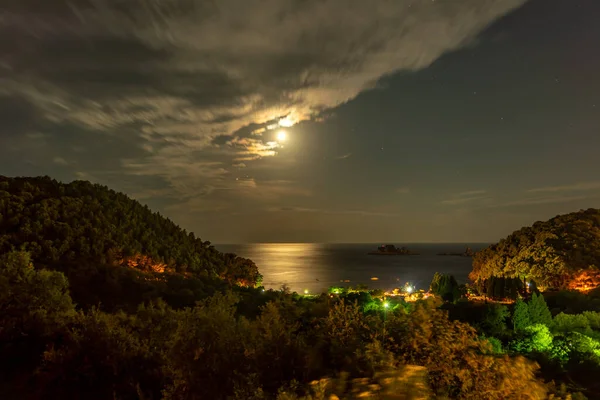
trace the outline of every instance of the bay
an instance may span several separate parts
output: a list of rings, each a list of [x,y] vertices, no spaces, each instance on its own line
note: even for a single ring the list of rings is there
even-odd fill
[[[254,260],[263,276],[263,285],[268,289],[279,289],[285,283],[291,290],[300,293],[307,291],[311,293],[319,293],[331,286],[355,286],[361,284],[374,288],[388,290],[409,283],[416,288],[427,290],[433,276],[437,272],[454,275],[459,283],[466,283],[472,267],[471,257],[447,256],[439,256],[438,253],[463,252],[468,246],[475,251],[488,247],[487,243],[430,243],[396,244],[397,247],[405,246],[420,255],[384,256],[366,254],[377,249],[378,244],[328,244],[306,243],[257,243],[255,244],[232,244],[214,245],[220,251],[234,254]]]

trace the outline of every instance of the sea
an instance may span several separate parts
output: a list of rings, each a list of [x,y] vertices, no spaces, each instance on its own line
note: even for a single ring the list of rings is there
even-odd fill
[[[398,247],[406,247],[420,255],[401,255],[395,256],[367,255],[371,251],[376,251],[379,244],[327,244],[305,243],[257,243],[255,244],[232,244],[214,245],[219,251],[236,254],[254,261],[263,277],[263,286],[268,289],[280,289],[285,283],[293,292],[317,294],[332,286],[346,286],[367,285],[371,288],[388,290],[409,284],[417,289],[427,289],[435,272],[453,275],[459,283],[466,283],[472,267],[472,259],[468,257],[436,255],[440,253],[461,253],[468,247],[477,252],[490,244],[485,243],[434,243],[394,244]]]

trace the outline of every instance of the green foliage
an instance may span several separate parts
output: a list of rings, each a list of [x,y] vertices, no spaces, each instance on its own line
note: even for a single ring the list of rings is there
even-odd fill
[[[395,354],[401,355],[401,360],[407,363],[426,366],[429,372],[430,384],[436,395],[453,398],[494,399],[516,398],[523,393],[528,393],[529,398],[545,398],[545,389],[535,381],[535,365],[522,358],[497,357],[489,342],[478,339],[475,330],[467,324],[449,320],[445,312],[436,309],[431,302],[418,303],[409,315],[395,314],[386,323],[388,331],[387,347]]]
[[[473,281],[482,281],[494,276],[497,277],[533,280],[542,286],[560,288],[564,287],[583,270],[589,270],[591,266],[600,266],[600,210],[589,209],[556,217],[544,222],[536,222],[533,226],[520,229],[499,242],[475,254],[473,261],[473,270],[470,276]]]
[[[483,292],[487,297],[495,299],[516,299],[523,287],[523,283],[520,279],[510,278],[504,278],[492,276],[486,279],[483,286]]]
[[[582,316],[587,320],[588,324],[591,329],[596,331],[600,331],[600,312],[583,311]]]
[[[550,349],[552,345],[554,337],[546,325],[540,324],[535,324],[525,328],[520,334],[519,337],[511,342],[510,347],[515,351],[520,353],[543,352]]]
[[[529,306],[519,298],[518,298],[515,304],[512,319],[513,325],[513,329],[515,332],[520,331],[524,329],[532,324],[529,312]]]
[[[441,297],[445,301],[453,302],[457,300],[460,296],[459,286],[454,276],[450,275],[441,274],[436,272],[434,276],[430,285],[430,292]]]
[[[582,293],[578,291],[570,290],[562,290],[564,291],[550,292],[544,294],[546,302],[553,313],[564,312],[568,314],[574,314],[581,313],[585,311],[593,311],[600,312],[600,290],[591,291],[587,293]]]
[[[66,273],[82,264],[106,264],[125,263],[132,257],[139,268],[151,270],[155,266],[166,265],[167,271],[192,274],[201,277],[219,277],[233,283],[252,285],[259,283],[261,278],[255,265],[252,261],[229,254],[219,253],[214,247],[182,229],[166,218],[124,195],[102,186],[83,181],[76,181],[69,184],[60,183],[47,177],[35,178],[9,178],[0,176],[0,184],[3,190],[0,202],[0,254],[14,250],[24,250],[30,253],[37,266],[60,268]]]
[[[554,317],[553,322],[553,330],[560,333],[565,333],[573,331],[583,333],[591,333],[590,323],[586,316],[581,314],[573,315],[561,313]]]
[[[479,338],[475,329],[466,323],[450,320],[437,301],[406,302],[379,298],[380,292],[369,293],[363,288],[318,296],[299,296],[286,291],[258,290],[251,287],[261,279],[253,262],[222,253],[125,196],[83,181],[64,185],[46,178],[26,179],[0,179],[0,303],[0,389],[4,398],[37,399],[202,399],[324,399],[334,393],[350,397],[362,395],[389,396],[402,393],[433,392],[433,396],[472,399],[545,398],[546,388],[536,379],[537,367],[532,361],[502,353],[502,343],[495,337]],[[582,314],[593,336],[568,332],[554,338],[542,324],[523,329],[519,351],[531,356],[544,351],[566,370],[574,371],[571,380],[583,376],[582,367],[597,373],[599,347],[593,335],[599,320],[597,313]],[[486,332],[506,339],[505,325],[508,314],[505,306],[479,304],[467,310]],[[456,301],[458,290],[454,277],[437,274],[431,289],[448,301]],[[540,321],[547,321],[544,300],[535,298],[526,309]],[[166,271],[146,268],[166,263]],[[564,329],[572,319],[561,317]],[[72,298],[83,307],[76,312]],[[594,383],[591,378],[583,383],[591,388]],[[447,301],[444,307],[460,307]]]
[[[429,301],[415,304],[409,311],[400,306],[388,308],[385,313],[366,314],[359,305],[327,296],[311,298],[276,292],[278,297],[259,308],[258,316],[249,319],[240,315],[240,294],[218,293],[192,307],[176,310],[159,300],[140,306],[134,314],[119,312],[110,314],[94,309],[78,313],[54,300],[56,290],[68,297],[65,287],[50,280],[47,292],[49,305],[31,302],[35,309],[46,308],[48,317],[40,321],[46,336],[32,336],[35,326],[26,323],[18,333],[25,335],[36,350],[28,359],[30,364],[0,378],[29,382],[24,386],[13,385],[15,398],[78,398],[85,392],[90,399],[123,398],[158,398],[182,400],[206,398],[217,399],[249,399],[292,398],[303,393],[309,381],[319,377],[338,375],[345,370],[354,388],[363,387],[381,394],[400,392],[406,383],[406,370],[397,367],[401,362],[423,366],[429,377],[427,384],[436,394],[476,399],[495,399],[510,398],[526,389],[536,398],[541,397],[545,390],[535,379],[535,365],[522,359],[497,358],[498,343],[479,340],[468,325],[448,320],[446,313],[436,309],[438,304]],[[39,289],[36,278],[20,282],[19,290],[23,298],[32,299]],[[313,400],[327,393],[344,393],[351,389],[337,385],[311,391]],[[29,267],[26,257],[21,261],[15,254],[18,273],[46,275]],[[19,284],[17,279],[7,280],[4,276],[14,276],[12,264],[3,269],[2,282]],[[368,382],[381,382],[379,390],[369,386]],[[399,382],[391,386],[390,376],[398,376]],[[365,385],[356,385],[358,377],[365,379]],[[0,345],[5,348],[9,338],[3,337]],[[255,292],[257,298],[270,294]]]
[[[24,252],[11,252],[0,256],[0,338],[4,340],[16,338],[34,332],[41,335],[48,333],[47,328],[54,325],[59,326],[64,319],[74,314],[74,307],[68,292],[68,281],[62,273],[58,272],[42,270],[37,271],[32,267],[29,255]]]
[[[552,316],[544,299],[543,295],[534,293],[533,294],[531,299],[528,303],[528,310],[531,324],[543,324],[548,327],[552,326]]]
[[[481,337],[481,340],[485,340],[486,341],[490,344],[492,353],[495,354],[504,354],[504,350],[502,342],[497,338],[492,336],[488,337],[485,336],[485,335]]]
[[[505,305],[497,304],[487,304],[486,307],[483,320],[480,322],[479,327],[482,331],[491,336],[499,336],[503,335],[506,329],[506,320],[509,318],[510,314],[507,307]]]

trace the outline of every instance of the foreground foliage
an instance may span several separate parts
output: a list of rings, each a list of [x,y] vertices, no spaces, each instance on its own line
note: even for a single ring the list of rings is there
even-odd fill
[[[0,262],[0,327],[0,347],[2,388],[6,398],[34,399],[77,398],[96,399],[163,399],[274,399],[315,398],[332,392],[341,398],[353,398],[361,393],[384,394],[390,384],[407,381],[404,365],[422,366],[420,390],[440,396],[469,399],[544,398],[547,388],[535,378],[536,365],[522,358],[494,354],[489,343],[479,339],[475,330],[466,324],[451,320],[432,301],[418,302],[411,306],[393,307],[365,312],[362,305],[326,295],[311,299],[278,292],[254,290],[252,296],[269,296],[271,300],[258,308],[255,316],[247,309],[241,315],[240,294],[218,293],[192,307],[174,309],[159,299],[141,306],[133,313],[107,313],[94,309],[77,311],[68,294],[66,278],[61,273],[33,269],[26,253],[17,252],[5,255]],[[327,376],[331,377],[321,389],[309,383]]]

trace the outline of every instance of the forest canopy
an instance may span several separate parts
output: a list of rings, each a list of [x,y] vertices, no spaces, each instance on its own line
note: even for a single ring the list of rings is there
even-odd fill
[[[125,195],[103,186],[85,181],[76,181],[66,184],[47,177],[23,178],[11,178],[0,176],[0,254],[16,250],[27,251],[37,268],[64,269],[71,265],[91,264],[120,265],[143,271],[156,273],[171,272],[197,277],[218,278],[244,286],[253,286],[260,282],[261,277],[255,264],[250,260],[217,251],[211,244],[182,229],[170,220]]]
[[[555,217],[545,222],[536,222],[531,226],[520,229],[499,242],[477,253],[473,259],[473,270],[469,277],[477,283],[491,277],[508,278],[515,278],[528,281],[532,280],[541,288],[565,288],[586,291],[600,286],[600,209],[588,209]]]

